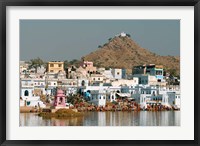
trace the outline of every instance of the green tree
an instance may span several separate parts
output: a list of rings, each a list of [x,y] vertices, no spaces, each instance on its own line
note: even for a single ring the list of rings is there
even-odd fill
[[[80,66],[80,62],[82,61],[75,59],[74,59],[69,62],[70,64],[71,65],[75,65],[73,66],[79,67]]]
[[[65,60],[64,63],[64,70],[66,71],[70,64],[71,63],[67,60]]]
[[[37,68],[42,66],[42,65],[46,66],[46,64],[43,60],[38,57],[39,58],[33,59],[31,59],[30,62],[29,69],[34,68],[36,71],[37,73]]]
[[[169,69],[170,76],[176,76],[177,74],[176,75],[176,70],[174,69]]]
[[[75,95],[69,95],[67,98],[67,102],[73,104],[74,105],[83,101],[83,100],[79,94]]]
[[[130,34],[126,34],[126,36],[131,37],[131,35]]]
[[[102,48],[101,44],[100,46],[99,44],[98,48]]]

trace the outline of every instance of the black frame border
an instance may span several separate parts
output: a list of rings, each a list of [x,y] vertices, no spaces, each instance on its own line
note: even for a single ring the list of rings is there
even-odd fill
[[[54,145],[58,146],[65,145],[72,146],[77,146],[84,145],[82,146],[91,145],[114,145],[119,146],[123,145],[148,146],[152,146],[156,145],[163,146],[172,145],[181,146],[185,145],[186,146],[200,146],[200,137],[199,135],[200,127],[199,123],[200,119],[199,112],[200,114],[200,109],[199,107],[200,103],[198,98],[200,91],[198,88],[200,82],[198,75],[200,69],[198,66],[200,63],[200,59],[197,57],[200,56],[199,46],[200,40],[200,28],[199,30],[200,24],[200,0],[122,0],[62,0],[0,0],[0,61],[0,70],[1,68],[0,77],[0,96],[1,94],[0,101],[0,144],[3,146],[14,146],[29,145],[27,146],[40,145],[45,146],[50,145]],[[194,97],[194,140],[124,140],[79,140],[44,140],[6,140],[6,7],[9,6],[194,6]]]

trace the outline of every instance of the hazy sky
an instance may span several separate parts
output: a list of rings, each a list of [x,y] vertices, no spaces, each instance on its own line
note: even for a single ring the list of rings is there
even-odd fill
[[[160,55],[167,55],[180,56],[180,24],[179,20],[20,20],[20,60],[28,61],[28,60],[39,57],[46,61],[62,61],[66,60],[79,59],[83,56],[97,49],[99,45],[102,45],[107,42],[109,38],[113,37],[121,32],[124,32],[130,34],[132,39],[136,41],[140,46]]]

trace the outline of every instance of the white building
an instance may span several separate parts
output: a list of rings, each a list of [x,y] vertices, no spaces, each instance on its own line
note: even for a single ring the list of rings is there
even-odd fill
[[[82,79],[78,79],[78,84],[79,88],[81,86],[89,86],[89,80],[86,78],[80,78]]]
[[[56,79],[46,79],[46,85],[45,90],[46,88],[46,94],[49,95],[54,95],[56,91],[57,85],[58,87],[58,80]]]
[[[111,83],[113,87],[114,86],[120,86],[124,85],[129,86],[134,86],[138,85],[138,78],[134,78],[131,80],[121,79],[114,81]]]
[[[90,79],[91,82],[104,82],[102,81],[106,78],[102,75],[100,74],[91,74]]]
[[[37,72],[36,73],[40,74],[44,74],[46,72],[46,68],[42,65],[41,67],[37,67]]]
[[[112,79],[114,79],[112,72],[111,68],[110,70],[106,70],[101,74],[105,76],[105,78]]]
[[[101,106],[105,107],[106,103],[106,91],[104,90],[92,90],[91,92],[91,96],[89,102],[92,103],[97,106]]]
[[[45,104],[44,106],[43,102],[40,101],[40,96],[36,96],[34,93],[34,80],[32,79],[22,79],[20,80],[21,82],[20,88],[21,86],[20,93],[20,106],[31,106],[35,107],[36,106],[45,107]]]
[[[151,86],[144,86],[139,88],[139,92],[135,94],[134,95],[135,101],[140,104],[140,107],[144,109],[148,108],[147,107],[147,105],[162,105],[170,107],[170,108],[175,107],[176,107],[180,109],[180,94],[177,94],[175,90],[170,90],[172,91],[166,90],[162,90],[159,88]],[[159,91],[161,90],[162,92]]]
[[[120,37],[124,37],[128,35],[124,32],[119,33],[121,34],[114,35],[117,37],[122,36]]]
[[[114,78],[117,79],[122,79],[122,69],[118,69],[114,68],[116,69],[112,69],[111,72]]]
[[[20,86],[21,88],[20,96],[24,101],[26,98],[33,97],[34,83],[32,79],[22,79],[20,80],[21,84]]]
[[[28,64],[24,61],[20,61],[19,65],[20,63],[20,74],[24,74],[29,72],[28,69]]]
[[[46,95],[46,91],[45,86],[46,88],[45,84],[41,85],[38,85],[34,86],[34,90],[33,94],[37,96]]]
[[[139,84],[148,85],[161,85],[166,86],[167,81],[166,83],[165,80],[162,80],[162,82],[158,82],[157,78],[155,77],[157,76],[154,76],[146,74],[134,74],[133,77],[137,77],[139,81]]]

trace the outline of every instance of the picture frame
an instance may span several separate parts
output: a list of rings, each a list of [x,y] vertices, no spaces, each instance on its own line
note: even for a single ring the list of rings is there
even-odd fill
[[[1,71],[0,76],[1,74],[0,81],[1,85],[0,92],[1,97],[0,100],[0,116],[1,114],[0,121],[0,143],[2,146],[17,145],[70,145],[94,145],[92,144],[99,145],[144,145],[142,146],[149,145],[159,145],[163,146],[168,145],[181,145],[190,146],[194,145],[198,146],[200,145],[199,134],[200,125],[199,124],[199,110],[200,100],[198,99],[199,93],[199,76],[198,78],[199,68],[198,66],[200,63],[199,57],[200,53],[199,54],[200,44],[199,46],[200,39],[199,34],[200,36],[200,18],[199,20],[200,12],[200,4],[199,0],[126,0],[122,1],[118,0],[108,0],[110,1],[102,0],[98,0],[94,1],[90,0],[2,0],[0,3],[0,8],[1,12],[0,19],[0,28],[1,35],[0,39],[1,49],[1,53],[0,59],[1,57],[0,65]],[[6,130],[6,126],[8,121],[6,121],[6,109],[7,111],[6,104],[6,92],[8,89],[6,85],[6,81],[8,77],[6,70],[7,66],[6,57],[7,50],[6,52],[6,30],[7,26],[6,21],[6,6],[92,6],[99,6],[103,7],[108,6],[165,6],[194,6],[194,68],[195,66],[194,75],[195,78],[194,83],[194,128],[194,140],[50,140],[7,140],[6,137],[7,133]]]

